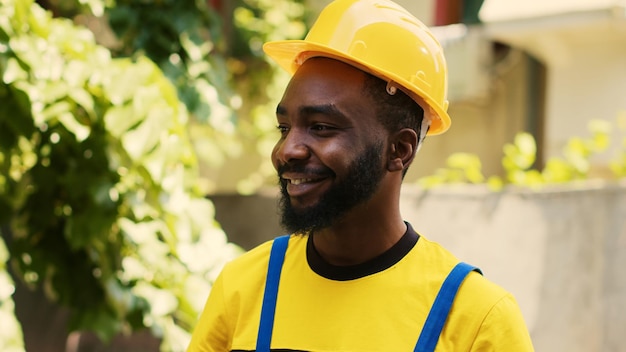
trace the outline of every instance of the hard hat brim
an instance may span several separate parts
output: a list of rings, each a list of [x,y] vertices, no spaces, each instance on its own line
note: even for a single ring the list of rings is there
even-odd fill
[[[327,57],[333,59],[339,60],[378,77],[388,82],[392,81],[397,84],[399,88],[417,102],[424,110],[425,118],[431,119],[431,125],[427,135],[437,135],[443,133],[449,129],[451,122],[448,113],[435,102],[430,99],[427,94],[404,78],[400,77],[393,73],[377,67],[373,67],[362,61],[356,58],[322,44],[314,43],[302,40],[286,40],[280,41],[267,42],[263,46],[264,52],[278,64],[282,68],[286,70],[289,74],[293,75],[302,63],[308,59],[314,57]]]

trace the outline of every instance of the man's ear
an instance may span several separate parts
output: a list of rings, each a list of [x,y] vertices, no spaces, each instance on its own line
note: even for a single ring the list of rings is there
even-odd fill
[[[417,149],[418,137],[415,130],[408,128],[404,128],[395,133],[392,137],[388,162],[387,167],[388,171],[401,171],[409,166],[415,156]]]

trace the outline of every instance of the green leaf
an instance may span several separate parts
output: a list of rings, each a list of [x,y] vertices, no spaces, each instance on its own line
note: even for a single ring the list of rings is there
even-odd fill
[[[525,155],[535,155],[537,150],[536,149],[536,145],[534,137],[528,133],[524,132],[516,135],[515,140],[515,144],[518,148],[520,152]]]
[[[153,109],[139,126],[129,131],[122,136],[122,144],[130,157],[136,160],[140,159],[153,149],[164,135],[169,125],[167,121],[171,121],[173,115],[170,109],[165,108],[159,110]]]
[[[558,158],[552,158],[547,161],[545,168],[542,173],[544,178],[547,182],[554,183],[560,183],[564,182],[571,181],[573,177],[572,172],[570,165],[563,160]]]
[[[69,91],[69,87],[67,83],[63,81],[46,81],[42,82],[43,88],[39,90],[40,94],[39,96],[42,103],[47,104],[56,102],[64,98],[68,95]]]
[[[7,65],[2,78],[4,83],[11,84],[19,80],[24,80],[28,79],[28,74],[26,70],[22,68],[20,64],[16,58],[10,57],[7,61]]]
[[[97,118],[95,110],[94,97],[85,90],[80,88],[74,88],[69,91],[69,97],[75,102],[82,107],[89,116],[92,121],[98,120]]]
[[[111,133],[113,137],[119,138],[128,130],[142,120],[142,116],[135,115],[133,107],[130,105],[123,105],[121,106],[114,106],[108,109],[104,115],[104,119],[107,130]]]
[[[41,113],[37,115],[38,117],[36,120],[38,124],[42,124],[47,122],[55,118],[59,118],[61,115],[70,113],[72,106],[68,101],[60,101],[47,106]]]
[[[178,305],[178,301],[175,295],[170,292],[170,291],[158,288],[145,282],[139,282],[132,290],[134,294],[145,299],[150,305],[150,314],[157,317],[161,317],[174,312]]]
[[[487,181],[488,188],[493,191],[497,192],[502,190],[504,186],[504,182],[503,181],[500,177],[496,176],[490,176]]]
[[[103,80],[103,85],[105,96],[115,105],[120,105],[132,100],[135,93],[140,87],[144,85],[153,68],[148,65],[134,65],[129,59],[115,59],[109,70],[109,75],[106,80]]]
[[[121,228],[126,234],[134,243],[139,245],[153,243],[157,239],[156,235],[160,229],[162,225],[160,222],[154,221],[148,221],[136,223],[126,218],[121,218],[118,222]]]
[[[91,128],[83,125],[77,121],[73,115],[69,112],[64,112],[66,113],[62,113],[58,116],[58,120],[63,124],[65,128],[75,136],[78,142],[81,142],[88,138],[91,132]]]

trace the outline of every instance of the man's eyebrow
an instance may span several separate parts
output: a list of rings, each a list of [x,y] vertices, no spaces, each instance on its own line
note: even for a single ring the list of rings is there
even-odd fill
[[[279,104],[276,109],[276,115],[286,115],[286,108],[282,106]]]
[[[304,106],[299,109],[300,114],[304,116],[320,114],[335,117],[341,118],[345,118],[345,114],[341,111],[333,104],[324,104],[322,105],[314,105]]]
[[[341,111],[333,104],[324,104],[320,105],[311,105],[303,106],[298,109],[300,116],[307,116],[319,114],[335,117],[341,118],[345,118],[346,115]],[[276,109],[276,115],[281,116],[287,115],[287,109],[283,106],[279,104]]]

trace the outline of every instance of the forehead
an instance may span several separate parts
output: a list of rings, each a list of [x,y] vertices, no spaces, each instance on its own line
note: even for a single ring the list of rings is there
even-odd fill
[[[285,91],[281,104],[289,103],[314,104],[337,104],[344,102],[367,104],[369,101],[363,91],[363,85],[365,78],[365,74],[361,71],[347,64],[336,60],[325,58],[311,58],[303,63],[303,64],[296,72],[290,81]]]

